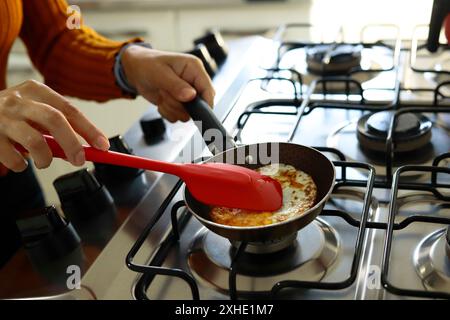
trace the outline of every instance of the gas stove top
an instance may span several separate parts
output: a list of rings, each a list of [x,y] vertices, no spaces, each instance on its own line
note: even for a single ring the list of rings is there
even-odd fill
[[[173,176],[145,172],[148,182],[146,192],[82,278],[82,289],[69,292],[63,296],[105,299],[243,299],[271,298],[292,299],[379,299],[450,298],[450,94],[450,51],[443,44],[436,55],[429,54],[418,37],[408,41],[401,41],[394,26],[386,26],[391,37],[365,41],[375,26],[369,26],[362,31],[361,42],[346,42],[343,30],[331,41],[321,41],[320,32],[308,25],[286,25],[279,29],[274,39],[254,37],[229,42],[229,56],[213,80],[218,90],[215,112],[238,144],[265,142],[291,142],[314,147],[326,154],[335,164],[337,175],[334,191],[319,217],[291,238],[288,246],[270,253],[256,253],[251,242],[234,246],[226,239],[204,228],[186,209],[182,196],[182,183]],[[144,139],[139,123],[132,127],[123,137],[137,155],[170,161],[198,161],[210,154],[194,124],[165,124],[166,130],[158,140]],[[122,182],[113,193],[119,197],[129,191],[129,184]]]

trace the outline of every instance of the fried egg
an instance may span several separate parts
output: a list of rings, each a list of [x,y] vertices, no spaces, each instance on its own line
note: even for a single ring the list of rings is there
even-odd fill
[[[212,207],[210,214],[211,220],[217,223],[225,225],[244,227],[268,225],[284,221],[300,216],[309,209],[314,206],[317,194],[317,188],[315,183],[310,175],[289,165],[283,164],[272,164],[258,168],[256,171],[277,180],[282,185],[283,205],[279,210],[272,212],[256,211],[252,211],[241,209],[221,207]]]

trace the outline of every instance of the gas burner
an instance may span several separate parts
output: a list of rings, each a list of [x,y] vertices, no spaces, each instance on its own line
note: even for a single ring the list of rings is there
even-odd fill
[[[315,88],[314,94],[331,94],[360,95],[363,88],[366,99],[387,102],[393,99],[392,89],[395,85],[396,74],[394,66],[395,55],[393,49],[380,44],[341,44],[314,44],[294,46],[278,53],[276,68],[294,70],[301,75],[302,85],[307,87],[314,81],[321,80]],[[274,93],[292,94],[292,85],[284,81],[274,87],[266,86],[263,90]],[[296,82],[298,77],[289,74],[277,73]],[[326,56],[326,49],[330,49],[331,56]],[[328,65],[324,65],[323,61],[329,61]],[[285,86],[284,90],[279,88]]]
[[[372,151],[361,148],[361,144],[357,142],[358,128],[358,121],[347,121],[337,126],[327,137],[327,147],[335,148],[342,151],[349,161],[355,161],[369,163],[375,167],[377,175],[383,176],[386,175],[386,154],[382,152]],[[431,129],[431,141],[422,148],[408,152],[400,152],[395,155],[393,163],[393,170],[404,165],[432,165],[432,160],[437,156],[450,150],[450,141],[448,138],[448,131],[438,123],[434,123]],[[407,172],[403,176],[416,177],[422,174],[413,172]]]
[[[244,252],[237,261],[237,275],[238,291],[243,292],[255,291],[259,292],[268,291],[276,283],[287,278],[304,279],[312,281],[319,281],[325,276],[336,260],[340,247],[338,235],[332,227],[321,219],[316,220],[300,230],[289,246],[275,252],[263,254],[256,254]],[[188,259],[189,266],[196,278],[222,292],[227,292],[229,288],[229,270],[233,258],[236,253],[236,248],[230,244],[229,240],[203,228],[197,234],[191,247]]]
[[[431,139],[432,122],[428,118],[423,115],[408,113],[404,113],[399,116],[395,132],[395,150],[398,152],[408,152],[420,149],[427,145]],[[386,140],[393,113],[392,111],[382,111],[375,113],[365,115],[358,120],[357,130],[358,128],[357,136],[361,147],[365,150],[380,152],[386,152]]]
[[[449,229],[441,229],[432,233],[422,240],[414,252],[413,261],[416,271],[422,281],[424,286],[429,290],[446,292],[450,291],[450,272],[449,237]]]
[[[268,254],[277,252],[285,249],[293,245],[297,238],[297,232],[285,237],[265,242],[251,242],[246,245],[245,252],[253,254]],[[235,249],[239,248],[241,242],[229,240]]]
[[[363,47],[362,45],[339,44],[335,43],[333,44],[327,44],[311,46],[306,48],[306,59],[309,71],[314,74],[321,75],[343,75],[348,74],[351,70],[360,66],[361,60],[361,54]]]

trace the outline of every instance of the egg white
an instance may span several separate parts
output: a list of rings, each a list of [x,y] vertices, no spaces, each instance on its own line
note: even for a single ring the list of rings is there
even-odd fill
[[[250,211],[241,209],[220,207],[213,207],[210,213],[210,217],[214,222],[227,225],[247,227],[254,226],[267,225],[288,220],[301,215],[309,209],[314,206],[317,194],[317,187],[310,175],[290,165],[282,164],[272,164],[261,167],[255,171],[271,177],[279,182],[282,186],[283,204],[279,210],[272,212],[264,212]]]

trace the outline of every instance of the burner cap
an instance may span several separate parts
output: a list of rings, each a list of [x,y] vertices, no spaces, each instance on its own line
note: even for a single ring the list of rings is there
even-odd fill
[[[378,112],[369,117],[367,121],[367,129],[372,133],[380,136],[387,137],[387,135],[392,117],[392,113],[388,111],[384,111],[382,112]],[[415,134],[419,132],[421,123],[419,118],[414,114],[410,113],[406,113],[401,115],[398,120],[395,132],[397,137],[407,135],[411,135]]]
[[[313,73],[321,75],[338,75],[347,74],[352,69],[359,66],[361,61],[361,54],[363,47],[362,45],[338,44],[325,44],[321,45],[310,46],[306,48],[306,55],[308,70]]]
[[[398,119],[395,134],[396,151],[405,152],[413,151],[424,147],[430,141],[431,137],[432,122],[428,118],[420,114],[407,113],[399,115]],[[371,151],[386,152],[386,140],[393,113],[392,111],[382,111],[375,113],[366,115],[360,118],[358,122],[358,139],[362,147]]]

